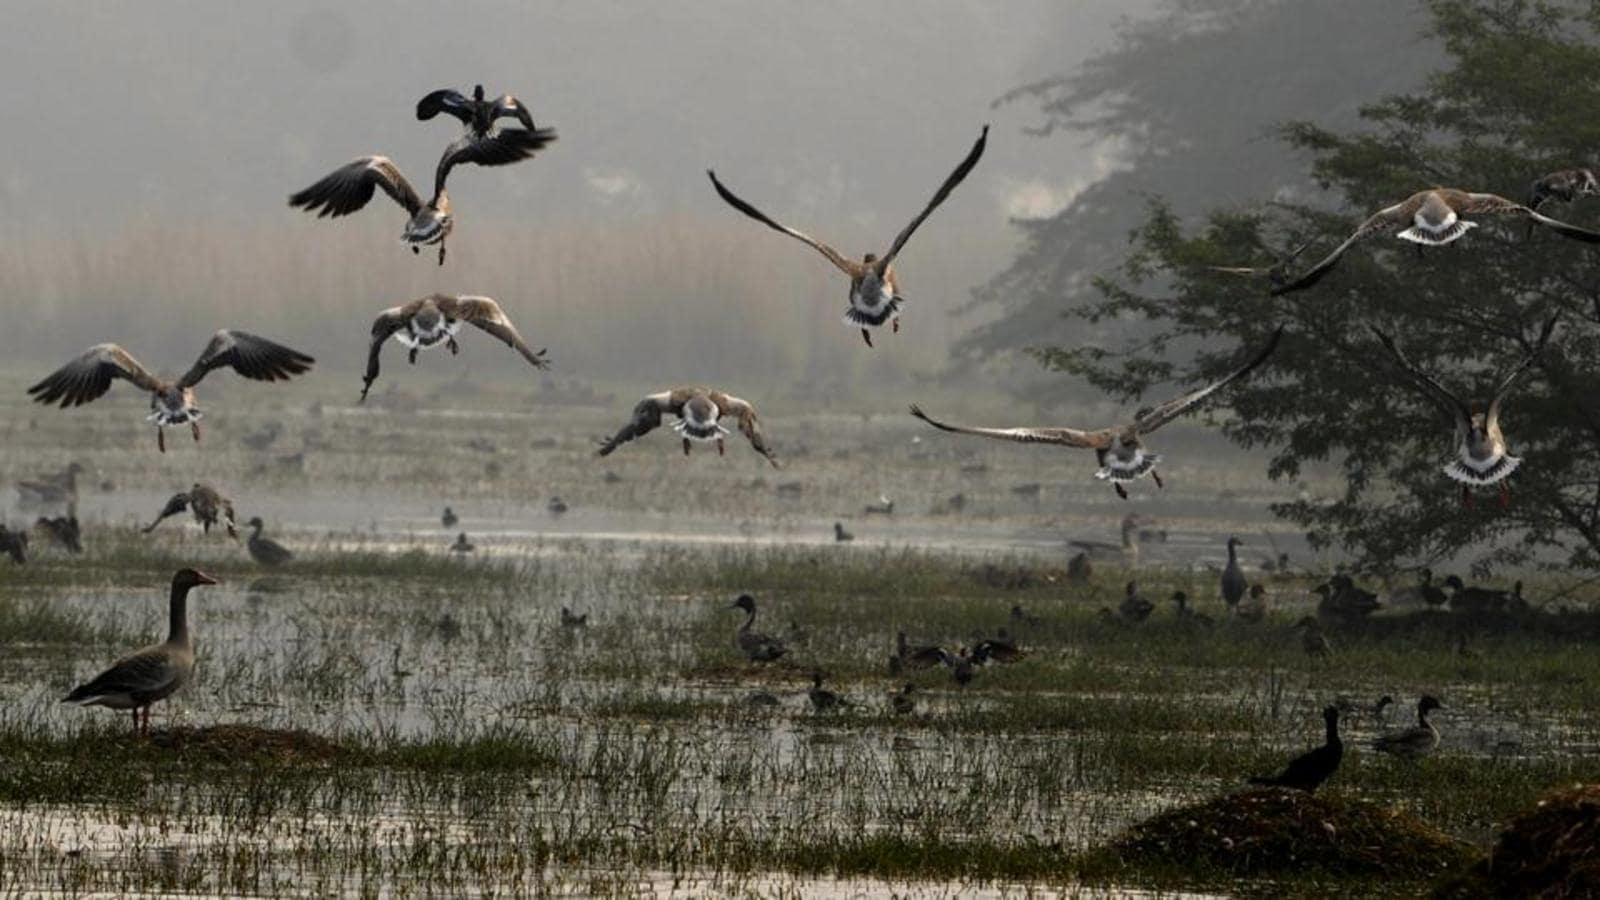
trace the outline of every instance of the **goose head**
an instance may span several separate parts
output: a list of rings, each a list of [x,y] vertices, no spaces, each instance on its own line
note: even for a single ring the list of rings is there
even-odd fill
[[[264,528],[264,521],[258,516],[254,516],[246,523],[247,527],[258,529]]]
[[[219,580],[205,573],[193,568],[185,568],[179,570],[174,574],[172,584],[173,588],[186,590],[201,585],[213,585],[218,584]]]
[[[741,594],[736,599],[729,607],[739,609],[753,615],[755,610],[755,601],[752,595],[746,594]]]
[[[1186,592],[1181,590],[1173,592],[1170,598],[1176,605],[1180,612],[1186,610],[1188,599]]]
[[[876,263],[879,257],[874,253],[864,253],[863,260],[863,264],[870,266]]]
[[[1245,542],[1235,536],[1230,536],[1227,542],[1227,547],[1231,550],[1236,547],[1245,545]]]
[[[473,100],[479,103],[483,102],[485,98],[485,90],[483,84],[475,84],[473,92]]]
[[[1431,695],[1423,695],[1420,699],[1418,706],[1419,716],[1426,716],[1430,711],[1443,708],[1442,704],[1438,699]]]
[[[1459,576],[1451,574],[1445,578],[1443,584],[1447,588],[1453,593],[1459,593],[1465,589],[1465,585]]]

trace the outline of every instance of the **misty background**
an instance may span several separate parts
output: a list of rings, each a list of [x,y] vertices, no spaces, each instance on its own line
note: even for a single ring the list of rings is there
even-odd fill
[[[1075,338],[1059,307],[1099,268],[1113,268],[1149,192],[1199,204],[1231,191],[1251,203],[1304,179],[1304,166],[1271,138],[1270,125],[1291,116],[1351,121],[1362,101],[1420,80],[1432,54],[1413,54],[1421,22],[1408,4],[1129,0],[824,3],[362,2],[228,6],[202,2],[119,4],[13,2],[0,43],[0,115],[7,124],[0,193],[10,214],[0,226],[0,349],[11,368],[45,371],[97,341],[118,340],[154,369],[185,369],[214,327],[233,326],[280,338],[317,356],[324,374],[355,377],[377,311],[432,291],[496,296],[535,346],[549,346],[556,376],[652,388],[692,380],[813,397],[820,391],[854,392],[867,407],[899,407],[862,389],[984,373],[974,392],[1044,383],[1043,409],[1080,390],[1015,352],[1029,342]],[[430,89],[481,83],[493,94],[515,92],[562,139],[533,161],[499,169],[457,168],[449,185],[457,221],[444,268],[401,247],[402,211],[382,195],[353,217],[325,221],[287,207],[285,197],[359,154],[388,154],[425,195],[440,151],[458,132],[454,120],[415,121],[414,102]],[[994,128],[980,167],[918,233],[898,262],[909,305],[901,331],[870,352],[841,320],[846,284],[815,252],[739,216],[711,192],[706,167],[769,214],[855,254],[886,247],[989,122]],[[428,359],[438,372],[534,379],[516,357],[471,337],[462,357]],[[1347,50],[1335,37],[1341,29],[1367,36]]]

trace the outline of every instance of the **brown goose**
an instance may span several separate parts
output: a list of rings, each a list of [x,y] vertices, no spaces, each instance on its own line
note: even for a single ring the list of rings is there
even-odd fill
[[[459,352],[456,336],[463,322],[471,324],[516,350],[536,369],[546,368],[550,364],[545,358],[546,350],[533,351],[494,299],[482,296],[459,296],[434,294],[383,311],[373,323],[367,367],[360,399],[364,401],[371,386],[379,374],[379,356],[384,345],[391,336],[409,349],[408,362],[415,364],[419,350],[446,344],[453,355]]]
[[[1502,506],[1510,504],[1510,489],[1505,479],[1520,467],[1521,457],[1510,456],[1498,421],[1504,398],[1545,347],[1558,320],[1558,316],[1547,321],[1532,351],[1500,380],[1486,408],[1472,406],[1445,388],[1429,374],[1409,361],[1390,336],[1375,328],[1371,329],[1413,384],[1454,418],[1457,444],[1456,457],[1443,467],[1444,474],[1461,485],[1462,501],[1467,508],[1472,505],[1474,487],[1499,484],[1499,499]]]
[[[195,404],[194,387],[210,372],[227,366],[248,379],[263,381],[285,380],[309,370],[315,359],[281,344],[241,331],[224,329],[216,332],[190,370],[175,382],[159,379],[114,342],[96,345],[27,390],[36,402],[47,405],[58,402],[61,408],[86,404],[104,395],[119,377],[151,393],[149,420],[158,428],[158,448],[164,453],[164,428],[189,423],[195,441],[200,441],[202,412]]]
[[[272,567],[284,565],[293,559],[294,554],[281,544],[262,535],[264,521],[258,516],[251,518],[247,524],[252,530],[246,544],[250,556],[261,565]]]
[[[187,618],[187,595],[196,586],[218,584],[217,580],[190,567],[176,571],[171,583],[169,606],[169,635],[165,642],[144,648],[120,659],[111,667],[90,681],[77,687],[61,701],[87,706],[99,705],[118,710],[132,710],[136,733],[149,735],[149,706],[172,695],[191,679],[194,668],[194,651]]]
[[[443,265],[446,253],[445,240],[453,229],[454,220],[445,186],[450,171],[458,164],[469,163],[485,166],[499,166],[526,159],[555,139],[554,132],[509,129],[478,140],[467,134],[448,146],[436,166],[433,197],[425,203],[391,159],[380,155],[361,156],[288,198],[290,206],[317,213],[318,217],[338,217],[363,209],[380,187],[406,211],[409,217],[401,238],[417,254],[424,245],[439,244],[439,264]]]
[[[635,406],[631,420],[613,436],[601,442],[597,455],[606,456],[623,444],[645,435],[659,426],[665,414],[678,417],[672,427],[681,435],[684,454],[689,455],[693,441],[714,442],[720,456],[725,453],[724,438],[730,431],[719,422],[723,416],[733,417],[753,448],[775,467],[782,467],[764,438],[756,411],[750,403],[719,391],[698,387],[684,387],[647,396]]]
[[[195,482],[189,491],[174,494],[151,524],[142,529],[143,533],[151,533],[163,520],[190,510],[195,521],[202,525],[203,532],[208,534],[211,527],[220,521],[224,526],[229,537],[238,538],[234,509],[231,500],[210,485]]]
[[[457,118],[474,138],[483,139],[497,133],[497,119],[509,117],[517,119],[528,132],[537,131],[530,111],[515,96],[504,94],[492,100],[486,99],[483,84],[476,84],[471,99],[452,89],[442,89],[431,92],[419,100],[416,109],[416,116],[419,121],[430,121],[442,112]]]
[[[74,510],[69,510],[68,514],[56,517],[39,517],[35,523],[35,527],[44,533],[52,543],[59,545],[72,554],[81,554],[83,550],[81,539],[81,528]]]
[[[845,323],[859,328],[867,345],[872,347],[871,330],[891,321],[893,331],[898,331],[900,309],[905,299],[899,292],[892,263],[916,229],[972,171],[985,149],[988,125],[984,125],[981,135],[968,154],[942,184],[930,202],[897,236],[887,252],[881,258],[872,253],[865,254],[859,263],[849,259],[829,245],[806,234],[778,223],[729,191],[717,178],[713,170],[706,171],[718,194],[729,204],[747,216],[813,247],[850,278],[849,303],[844,319]]]
[[[1570,225],[1543,215],[1531,208],[1495,194],[1470,192],[1454,189],[1437,188],[1419,192],[1372,215],[1324,259],[1294,281],[1275,287],[1271,294],[1281,295],[1309,288],[1322,279],[1351,247],[1375,235],[1404,227],[1394,235],[1421,247],[1446,245],[1460,238],[1478,224],[1465,216],[1506,214],[1523,216],[1564,236],[1590,243],[1600,243],[1600,233]]]
[[[941,430],[1027,443],[1048,443],[1067,447],[1093,449],[1101,468],[1096,474],[1097,478],[1111,481],[1118,495],[1126,500],[1127,492],[1123,485],[1149,473],[1159,487],[1165,486],[1155,468],[1161,456],[1145,452],[1142,438],[1185,413],[1216,392],[1249,373],[1266,361],[1275,350],[1284,331],[1279,327],[1264,348],[1242,366],[1215,383],[1180,396],[1157,406],[1139,409],[1132,421],[1094,431],[1084,431],[1066,427],[983,428],[948,424],[933,419],[914,404],[909,408],[913,415]]]

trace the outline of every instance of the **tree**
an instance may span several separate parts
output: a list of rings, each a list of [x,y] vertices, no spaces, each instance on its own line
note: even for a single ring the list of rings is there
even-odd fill
[[[1384,234],[1356,247],[1324,281],[1302,293],[1270,297],[1265,285],[1210,271],[1210,265],[1272,265],[1309,240],[1302,269],[1346,237],[1368,214],[1422,189],[1443,185],[1522,198],[1533,178],[1585,163],[1600,140],[1599,4],[1512,0],[1432,0],[1427,6],[1449,62],[1418,92],[1384,98],[1362,110],[1363,130],[1343,135],[1304,121],[1283,126],[1288,145],[1311,153],[1313,178],[1344,201],[1338,212],[1295,203],[1213,210],[1191,234],[1165,202],[1153,201],[1118,277],[1098,279],[1099,296],[1075,311],[1084,320],[1147,318],[1155,332],[1119,351],[1061,346],[1038,354],[1048,366],[1077,373],[1117,395],[1134,396],[1174,371],[1161,357],[1168,346],[1201,343],[1198,379],[1224,368],[1239,344],[1254,345],[1278,322],[1289,330],[1269,370],[1230,391],[1225,433],[1241,445],[1272,447],[1271,478],[1293,478],[1309,460],[1337,460],[1347,480],[1341,497],[1280,503],[1273,511],[1308,528],[1315,544],[1344,544],[1368,567],[1387,570],[1408,559],[1436,560],[1493,541],[1474,568],[1523,563],[1554,550],[1573,568],[1600,569],[1600,376],[1592,362],[1600,357],[1600,251],[1509,217],[1486,217],[1461,241],[1421,253]],[[1488,502],[1466,511],[1440,467],[1455,452],[1451,421],[1405,379],[1365,327],[1369,322],[1395,335],[1412,360],[1459,393],[1487,399],[1496,377],[1530,352],[1543,321],[1556,312],[1563,316],[1553,339],[1509,399],[1503,420],[1512,453],[1526,460],[1513,479],[1517,495],[1507,509]],[[1546,212],[1588,228],[1600,223],[1600,199],[1545,208]]]

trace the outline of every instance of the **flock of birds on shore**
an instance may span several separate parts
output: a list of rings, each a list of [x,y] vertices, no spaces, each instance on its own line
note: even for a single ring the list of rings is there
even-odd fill
[[[480,84],[470,96],[446,88],[423,97],[415,109],[419,121],[449,114],[463,126],[436,163],[432,195],[425,201],[391,159],[381,155],[360,156],[289,197],[290,206],[331,219],[363,210],[381,188],[407,214],[401,238],[416,253],[436,244],[441,267],[455,220],[445,184],[458,166],[501,167],[529,159],[557,140],[554,129],[536,126],[528,106],[508,94],[489,100]],[[227,328],[215,332],[189,370],[174,381],[157,376],[117,343],[98,343],[27,389],[35,402],[67,408],[93,402],[121,379],[146,392],[160,452],[166,451],[165,428],[186,425],[200,442],[202,412],[194,391],[209,374],[226,368],[251,381],[280,382],[308,373],[316,361],[306,353],[241,329]],[[1538,211],[1546,204],[1600,193],[1600,185],[1589,170],[1570,170],[1540,178],[1527,205],[1493,194],[1441,188],[1427,189],[1372,215],[1321,261],[1291,281],[1280,266],[1267,271],[1275,296],[1308,289],[1322,281],[1355,245],[1385,232],[1421,247],[1450,245],[1479,224],[1470,217],[1515,215],[1566,238],[1600,244],[1600,233],[1561,222]],[[1146,476],[1164,486],[1146,438],[1268,362],[1285,335],[1281,325],[1225,376],[1102,428],[968,426],[941,421],[912,404],[910,414],[942,431],[1003,440],[1094,450],[1101,478],[1126,500],[1129,485]],[[986,127],[922,210],[898,233],[881,256],[870,251],[855,260],[806,233],[782,224],[737,195],[711,169],[706,172],[716,194],[736,211],[815,250],[849,278],[844,319],[871,348],[875,329],[897,333],[907,301],[893,265],[913,234],[979,164],[988,142]],[[1522,461],[1509,453],[1498,421],[1505,398],[1550,340],[1559,318],[1552,315],[1517,363],[1508,369],[1486,405],[1472,405],[1408,359],[1392,335],[1370,328],[1406,382],[1449,412],[1458,446],[1445,471],[1470,506],[1473,487],[1499,485],[1501,503],[1510,502],[1506,481]],[[67,695],[63,701],[132,711],[136,731],[148,733],[150,706],[179,690],[192,677],[195,656],[187,619],[187,597],[194,588],[217,583],[210,575],[188,567],[177,572],[171,583],[169,639],[133,653]],[[380,354],[391,338],[405,347],[413,365],[421,350],[442,346],[457,354],[460,326],[468,323],[515,350],[536,370],[550,366],[546,349],[533,350],[496,300],[483,296],[436,293],[382,311],[372,324],[360,401],[380,375]],[[627,422],[596,449],[602,457],[670,422],[686,455],[695,443],[713,444],[720,456],[731,423],[770,465],[781,466],[751,402],[710,387],[680,387],[649,394],[635,405]],[[1014,636],[1003,630],[968,647],[914,646],[902,631],[890,660],[890,673],[945,665],[958,685],[968,684],[986,663],[1013,663],[1026,655]],[[1339,707],[1325,709],[1327,741],[1263,783],[1313,790],[1335,770],[1344,750],[1338,733]],[[145,531],[188,511],[208,534],[213,526],[238,534],[232,502],[213,487],[198,483],[172,497]],[[1264,589],[1247,583],[1237,559],[1238,539],[1230,539],[1218,589],[1234,616],[1247,621],[1265,616]],[[1427,717],[1441,703],[1427,694],[1419,700],[1417,726],[1378,738],[1375,749],[1414,758],[1437,748],[1439,733]],[[783,640],[755,631],[756,600],[743,594],[732,603],[747,616],[735,634],[735,646],[751,663],[775,662],[789,652]],[[1318,588],[1323,614],[1365,616],[1379,604],[1346,575],[1336,575]],[[1488,601],[1452,575],[1439,587],[1425,570],[1417,595],[1429,606]],[[261,518],[248,520],[250,555],[264,565],[282,565],[293,554],[264,535]],[[1118,609],[1101,611],[1109,619],[1130,624],[1146,620],[1156,608],[1130,580]],[[824,673],[814,670],[808,698],[818,711],[838,709],[849,701],[824,687]],[[1315,616],[1300,622],[1303,646],[1313,656],[1333,652]],[[78,544],[76,514],[39,524],[69,548]],[[1208,621],[1180,590],[1172,598],[1179,619],[1203,625]],[[914,685],[908,683],[890,699],[897,714],[915,710]],[[1086,548],[1067,567],[1069,580],[1088,579],[1090,550]],[[0,530],[0,547],[20,560],[17,533]],[[562,627],[583,628],[588,618],[562,609]],[[1019,607],[1012,609],[1012,626],[1024,628],[1032,619]],[[464,531],[451,549],[463,553],[474,550]],[[1238,267],[1218,271],[1255,275],[1262,270]],[[447,508],[442,521],[451,528],[456,515]],[[840,522],[835,539],[852,538]]]

